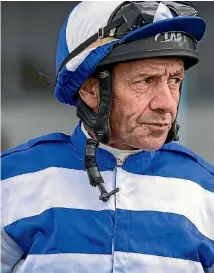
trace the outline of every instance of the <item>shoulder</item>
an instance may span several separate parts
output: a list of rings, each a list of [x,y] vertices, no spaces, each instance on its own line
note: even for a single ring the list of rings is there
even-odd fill
[[[50,133],[52,134],[45,135],[38,137],[32,139],[27,142],[9,150],[4,151],[1,156],[2,170],[2,179],[6,179],[12,177],[23,174],[38,171],[50,167],[71,167],[73,161],[74,163],[74,149],[73,149],[70,136],[62,133]]]
[[[52,143],[64,143],[69,142],[69,136],[62,133],[53,133],[45,135],[44,135],[31,139],[25,143],[19,145],[13,148],[2,152],[1,158],[5,158],[10,155],[14,155],[15,153],[22,152],[28,150],[28,151],[33,149],[35,146],[43,144],[44,145]]]
[[[190,180],[198,184],[203,188],[209,191],[214,192],[214,166],[198,155],[189,149],[183,146],[176,143],[171,143],[165,144],[162,148],[155,152],[155,155],[151,161],[150,169],[150,173],[153,175],[167,177]]]
[[[163,145],[163,146],[160,150],[161,153],[166,154],[168,153],[168,157],[173,158],[175,161],[176,159],[177,165],[183,164],[181,165],[193,166],[197,167],[199,170],[203,170],[202,169],[214,176],[214,165],[213,165],[186,147],[176,143],[173,142],[168,144]]]

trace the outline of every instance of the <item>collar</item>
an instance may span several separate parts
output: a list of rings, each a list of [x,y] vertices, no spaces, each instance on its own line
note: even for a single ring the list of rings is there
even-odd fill
[[[142,168],[142,164],[150,161],[153,156],[154,156],[155,152],[150,152],[138,150],[126,150],[124,151],[114,148],[108,146],[103,144],[100,144],[96,151],[96,160],[99,167],[100,171],[109,169],[113,169],[118,165],[128,169],[136,168],[137,163],[141,169]],[[82,123],[81,120],[71,136],[71,143],[75,152],[76,152],[79,158],[84,161],[85,155],[86,140],[90,137],[85,129],[81,129]],[[120,162],[120,160],[116,160],[116,158],[120,159],[120,156],[123,157],[123,162]]]
[[[100,148],[109,152],[115,157],[117,161],[117,165],[122,165],[123,163],[129,155],[132,155],[140,152],[143,151],[139,149],[137,150],[122,150],[100,143],[99,148]],[[88,140],[88,138],[91,138],[85,128],[82,122],[81,124],[81,129],[84,134]]]

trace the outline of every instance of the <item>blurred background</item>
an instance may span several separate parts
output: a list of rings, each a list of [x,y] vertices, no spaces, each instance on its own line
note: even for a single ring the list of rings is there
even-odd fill
[[[53,87],[46,76],[39,77],[39,72],[49,76],[52,81],[55,82],[55,54],[59,30],[69,12],[79,2],[22,2],[1,2],[1,77],[2,81],[1,90],[2,121],[1,125],[2,133],[2,150],[10,148],[19,144],[25,142],[31,138],[52,132],[64,132],[70,135],[78,122],[74,108],[60,103],[55,99]],[[200,14],[207,22],[207,30],[204,38],[199,45],[199,51],[201,60],[199,64],[186,73],[179,115],[179,123],[181,124],[180,137],[180,143],[188,147],[209,161],[214,162],[214,56],[213,52],[214,44],[214,18],[213,14],[214,8],[214,2],[199,1],[194,3],[195,7],[199,10]]]

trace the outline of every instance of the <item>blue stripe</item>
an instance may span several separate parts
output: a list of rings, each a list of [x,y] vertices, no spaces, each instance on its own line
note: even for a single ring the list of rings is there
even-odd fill
[[[101,61],[112,49],[115,45],[119,43],[120,40],[115,40],[117,41],[110,42],[104,45],[98,47],[94,50],[92,50],[82,63],[77,67],[75,71],[67,70],[66,66],[59,72],[55,88],[55,95],[58,100],[63,103],[72,105],[73,106],[77,106],[77,97],[78,99],[77,93],[82,85],[94,72],[97,66]]]
[[[52,134],[44,135],[31,139],[25,143],[23,144],[21,144],[11,149],[6,150],[2,152],[1,156],[4,157],[9,155],[13,153],[19,152],[25,150],[27,150],[41,143],[47,142],[60,142],[69,143],[70,141],[70,136],[66,135],[62,133],[50,133]]]
[[[196,227],[184,216],[168,213],[145,211],[140,212],[123,210],[117,210],[117,214],[116,219],[114,211],[92,211],[61,208],[53,208],[46,211],[40,215],[22,219],[5,227],[5,231],[14,239],[25,253],[38,254],[71,253],[108,254],[112,254],[112,238],[115,237],[115,251],[130,252],[178,258],[201,262],[204,268],[210,268],[214,262],[214,241],[206,237],[198,231]]]
[[[214,175],[212,171],[212,166],[207,164],[207,165],[202,162],[198,162],[197,160],[187,153],[182,152],[175,148],[174,151],[172,148],[166,149],[165,147],[152,154],[148,152],[145,152],[131,156],[127,159],[123,167],[124,170],[133,173],[141,175],[158,176],[184,179],[193,181],[198,184],[205,189],[209,191],[214,192]],[[175,143],[170,146],[174,147]]]
[[[71,137],[63,134],[53,134],[32,140],[26,144],[20,146],[6,153],[2,161],[2,179],[4,179],[18,175],[38,171],[50,167],[58,167],[81,170],[85,170],[84,163],[86,138],[83,132],[82,132],[79,124],[76,128],[74,133]],[[173,143],[165,145],[159,150],[155,152],[143,152],[129,156],[122,167],[126,171],[141,175],[145,175],[167,177],[185,179],[193,181],[205,189],[214,192],[214,167],[198,156],[184,147]],[[114,156],[106,150],[101,149],[97,149],[96,157],[100,171],[111,170],[115,168],[116,162]]]
[[[21,219],[5,227],[5,230],[19,246],[25,254],[45,254],[68,253],[107,254],[112,254],[112,248],[113,227],[114,219],[114,212],[109,210],[97,211],[91,211],[74,209],[58,208],[52,208],[39,215]]]
[[[62,134],[52,134],[35,139],[32,140],[25,144],[21,145],[16,148],[6,152],[2,161],[2,179],[4,179],[18,175],[38,171],[50,167],[60,167],[72,169],[85,170],[84,166],[85,146],[86,138],[78,125],[72,137]],[[164,147],[155,152],[143,152],[133,155],[128,158],[123,166],[123,169],[129,172],[141,175],[145,175],[180,178],[194,181],[207,190],[214,192],[214,167],[210,164],[184,147],[173,143],[162,146]],[[96,157],[100,171],[115,169],[114,168],[116,164],[113,155],[102,149],[98,149]]]
[[[159,21],[154,22],[138,29],[129,33],[122,38],[120,39],[123,41],[129,41],[138,40],[146,37],[150,37],[155,35],[158,33],[169,32],[171,31],[176,32],[176,31],[180,32],[184,32],[189,34],[194,37],[197,41],[201,40],[205,32],[206,26],[206,22],[201,18],[197,16],[178,16],[175,18],[171,18]]]
[[[2,161],[2,179],[4,179],[18,175],[38,171],[50,167],[61,167],[70,169],[85,170],[84,165],[85,148],[86,138],[81,129],[79,124],[71,137],[63,134],[53,134],[32,140],[26,144],[20,146],[6,153]],[[167,177],[185,179],[193,181],[205,189],[214,192],[214,167],[198,156],[184,147],[171,142],[170,144],[165,145],[159,150],[155,152],[143,152],[129,156],[122,167],[126,171],[141,175],[145,175]],[[114,156],[107,151],[99,148],[98,147],[96,157],[100,171],[113,170],[116,164]]]
[[[198,231],[196,227],[184,216],[170,213],[166,213],[149,211],[140,212],[134,211],[118,210],[117,215],[117,224],[115,234],[116,234],[115,241],[115,250],[126,252],[130,252],[178,258],[201,262],[205,268],[209,268],[214,262],[214,241],[206,237]]]
[[[208,170],[208,171],[214,175],[214,165],[210,163],[205,160],[200,156],[196,154],[192,151],[186,147],[178,144],[179,143],[172,142],[171,143],[163,145],[162,150],[166,151],[171,151],[175,153],[180,153],[186,156],[187,157],[191,158],[192,160],[196,162],[204,168]]]
[[[61,167],[65,168],[72,169],[84,170],[84,161],[78,158],[72,146],[66,143],[44,143],[29,149],[27,149],[17,153],[14,153],[2,159],[2,179],[5,179],[26,173],[30,173],[42,170],[46,168],[53,167]]]
[[[164,145],[160,150],[153,152],[148,152],[144,151],[140,153],[129,156],[122,167],[126,171],[137,174],[142,175],[156,176],[177,178],[190,180],[195,182],[205,189],[214,192],[214,166],[210,164],[194,153],[185,147],[172,142],[172,143]],[[82,157],[84,157],[85,149],[85,137],[79,125],[76,129],[75,133],[71,136],[72,142],[79,152]],[[97,151],[97,158],[100,166],[106,166],[109,164],[108,168],[114,169],[115,163],[113,156],[108,152],[99,148]]]
[[[69,14],[66,18],[60,30],[58,40],[56,55],[56,72],[58,72],[58,70],[61,64],[68,55],[69,53],[68,47],[67,45],[66,32],[68,20],[73,10],[76,6],[76,4],[71,10]]]
[[[79,142],[79,147],[77,147],[73,144],[70,136],[58,133],[55,133],[30,140],[30,141],[15,148],[7,151],[3,154],[2,161],[2,171],[1,178],[5,179],[19,175],[30,173],[42,170],[51,167],[59,167],[78,170],[85,170],[84,162],[86,138],[82,131],[80,135],[79,132],[80,128],[78,125],[73,137]],[[97,159],[100,171],[110,170],[115,167],[115,163],[113,155],[112,155],[106,151],[99,149],[97,152]],[[79,149],[81,146],[81,154]],[[104,163],[102,166],[102,162]]]

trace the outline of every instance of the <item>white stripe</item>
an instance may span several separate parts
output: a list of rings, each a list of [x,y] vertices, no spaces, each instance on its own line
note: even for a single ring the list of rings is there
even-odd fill
[[[92,49],[89,49],[81,53],[76,56],[70,61],[67,64],[66,62],[66,66],[67,70],[71,71],[75,71],[77,68],[86,58],[91,52],[93,49],[94,51],[94,48],[90,48]]]
[[[103,273],[110,273],[112,268],[112,255],[87,254],[65,253],[67,254],[32,255],[28,255],[26,259],[15,273],[27,273],[31,272],[36,273],[92,273],[96,272]]]
[[[7,225],[21,218],[37,215],[50,208],[55,207],[71,208],[93,210],[115,210],[114,197],[110,198],[108,202],[103,202],[99,200],[100,193],[98,189],[91,186],[89,182],[86,171],[58,168],[47,168],[47,169],[40,171],[17,176],[2,181],[2,210],[3,224]],[[102,173],[107,190],[113,190],[114,173],[111,171],[106,171]]]
[[[140,175],[129,173],[118,167],[117,176],[117,186],[120,190],[117,194],[117,207],[121,209],[140,211],[157,211],[173,213],[182,215],[188,218],[198,229],[203,234],[213,240],[214,240],[214,230],[213,226],[214,212],[214,193],[206,190],[196,183],[192,181],[182,179],[153,176]]]
[[[204,273],[204,271],[201,264],[197,262],[181,259],[149,255],[133,253],[115,252],[114,255],[114,272],[121,273],[182,273]]]
[[[105,1],[84,1],[77,5],[71,13],[68,19],[66,30],[66,39],[69,52],[71,52],[90,37],[98,32],[99,28],[105,27],[107,24],[109,18],[112,13],[123,1],[111,1],[113,2]]]
[[[71,52],[90,37],[98,32],[99,28],[106,27],[107,23],[110,16],[114,10],[122,1],[103,2],[99,1],[93,2],[95,1],[84,1],[77,5],[71,13],[68,19],[66,30],[66,39],[69,52]],[[66,66],[69,71],[75,71],[77,67],[81,64],[93,49],[88,49],[69,61]]]

